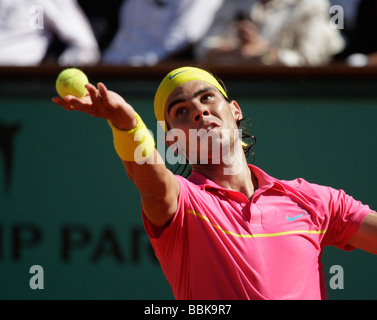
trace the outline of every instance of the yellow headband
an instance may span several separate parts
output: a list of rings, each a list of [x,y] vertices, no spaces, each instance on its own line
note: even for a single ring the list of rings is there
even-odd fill
[[[227,98],[228,97],[224,89],[220,84],[215,77],[205,70],[193,67],[183,67],[174,70],[167,74],[160,84],[156,93],[154,102],[154,106],[155,114],[157,121],[165,121],[165,106],[169,96],[177,87],[186,82],[196,80],[203,81],[208,83],[212,85],[216,88]],[[164,129],[167,133],[166,123]]]

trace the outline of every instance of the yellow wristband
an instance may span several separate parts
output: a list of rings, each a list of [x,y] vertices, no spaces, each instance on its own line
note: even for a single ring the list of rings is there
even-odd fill
[[[124,161],[135,162],[140,163],[144,163],[147,158],[151,156],[154,151],[155,146],[155,142],[153,137],[149,131],[139,115],[135,112],[137,122],[137,126],[132,129],[127,131],[118,129],[112,122],[108,120],[108,123],[112,129],[114,141],[114,146],[117,153],[120,158]]]

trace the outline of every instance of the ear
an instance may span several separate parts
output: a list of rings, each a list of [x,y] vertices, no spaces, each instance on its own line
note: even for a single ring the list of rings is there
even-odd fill
[[[240,107],[237,102],[233,100],[230,104],[231,110],[233,114],[234,120],[237,121],[243,119],[243,114]]]

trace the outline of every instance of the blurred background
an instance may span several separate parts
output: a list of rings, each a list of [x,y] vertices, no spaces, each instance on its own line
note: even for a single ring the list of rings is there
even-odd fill
[[[138,191],[128,179],[112,145],[111,131],[103,120],[64,110],[50,102],[55,93],[55,79],[62,68],[80,67],[94,84],[101,81],[120,94],[137,109],[149,128],[158,135],[153,110],[154,93],[163,76],[174,68],[185,65],[202,66],[225,81],[231,99],[237,100],[246,116],[253,120],[252,132],[257,138],[254,164],[279,179],[304,178],[308,181],[341,189],[376,210],[377,204],[375,192],[377,143],[375,125],[377,117],[377,0],[124,0],[110,2],[81,0],[0,0],[0,284],[0,299],[119,299],[134,300],[173,299],[170,288],[160,269],[143,228]],[[330,299],[377,299],[376,257],[358,250],[346,252],[331,247],[324,250],[323,259]],[[330,288],[331,268],[336,264],[344,270],[344,289]],[[35,265],[43,267],[44,289],[30,288],[31,268]]]

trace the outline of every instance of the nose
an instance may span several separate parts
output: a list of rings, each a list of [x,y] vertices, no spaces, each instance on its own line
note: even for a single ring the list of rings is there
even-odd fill
[[[202,117],[209,116],[210,116],[210,112],[206,106],[198,106],[195,111],[194,114],[193,118],[194,122],[198,122],[204,118]]]

